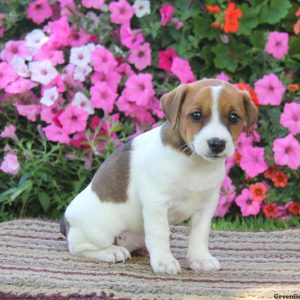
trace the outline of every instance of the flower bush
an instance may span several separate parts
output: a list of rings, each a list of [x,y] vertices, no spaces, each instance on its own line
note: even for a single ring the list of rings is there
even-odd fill
[[[234,157],[226,162],[227,175],[223,184],[216,216],[240,214],[244,217],[261,214],[268,218],[288,219],[300,215],[300,148],[299,137],[300,129],[299,76],[300,45],[299,32],[300,13],[298,1],[276,0],[250,1],[172,1],[124,0],[111,1],[99,0],[35,0],[7,1],[0,3],[0,34],[2,38],[0,57],[0,90],[1,132],[0,136],[1,170],[0,218],[5,219],[23,215],[58,217],[67,203],[83,188],[103,160],[124,140],[158,125],[163,116],[159,100],[160,96],[181,83],[188,83],[204,77],[215,77],[233,83],[240,89],[248,90],[260,112],[259,124],[251,131],[240,136]]]

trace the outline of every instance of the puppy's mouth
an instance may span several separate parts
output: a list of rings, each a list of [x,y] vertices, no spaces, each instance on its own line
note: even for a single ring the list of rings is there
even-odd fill
[[[211,153],[210,153],[206,155],[205,154],[205,158],[209,160],[223,159],[227,157],[227,156],[223,154]]]

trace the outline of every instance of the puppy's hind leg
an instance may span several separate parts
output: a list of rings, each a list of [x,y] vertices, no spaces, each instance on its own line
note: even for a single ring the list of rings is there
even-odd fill
[[[80,231],[75,228],[71,227],[68,236],[69,247],[70,253],[77,256],[86,258],[99,260],[111,263],[121,262],[125,262],[129,258],[131,258],[129,251],[125,247],[117,246],[113,245],[114,239],[113,237],[109,238],[107,235],[103,234],[101,238],[101,233],[98,234],[97,242],[92,242],[86,239],[86,238]],[[101,243],[98,242],[101,240]]]

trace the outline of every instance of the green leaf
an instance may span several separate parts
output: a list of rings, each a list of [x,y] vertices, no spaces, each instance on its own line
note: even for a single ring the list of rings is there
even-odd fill
[[[49,208],[50,204],[50,202],[48,194],[42,191],[38,193],[38,195],[40,203],[45,213],[46,212],[47,212]]]
[[[215,55],[214,62],[215,66],[221,70],[227,70],[230,72],[234,72],[237,68],[239,63],[245,63],[245,57],[247,57],[246,52],[249,48],[247,46],[243,44],[239,44],[233,41],[231,44],[219,44],[212,48],[212,52],[213,51]]]
[[[214,29],[212,27],[212,21],[210,18],[202,16],[203,15],[197,15],[193,20],[193,30],[195,35],[195,39],[200,40],[204,38],[209,38],[207,39],[211,40],[216,37],[216,33]]]
[[[260,6],[255,8],[259,14],[259,17],[260,23],[275,24],[278,22],[288,14],[288,11],[291,6],[291,5],[290,1],[286,0],[270,0],[266,2],[265,2]]]
[[[245,3],[241,5],[238,7],[242,10],[243,14],[240,20],[240,27],[237,33],[235,34],[239,35],[243,35],[242,34],[246,35],[250,35],[252,30],[252,29],[256,28],[259,23],[259,19],[257,18],[256,9],[252,7],[251,8]]]
[[[299,37],[293,37],[290,39],[289,46],[289,55],[294,58],[299,59],[300,59],[300,41]]]

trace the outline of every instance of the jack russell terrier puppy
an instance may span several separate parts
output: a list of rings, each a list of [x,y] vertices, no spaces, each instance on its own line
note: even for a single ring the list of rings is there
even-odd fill
[[[225,159],[233,155],[236,142],[245,125],[248,132],[257,120],[258,112],[248,93],[239,90],[229,83],[213,79],[205,79],[189,84],[183,84],[162,97],[161,102],[167,121],[160,126],[136,137],[119,148],[101,165],[90,183],[69,205],[61,221],[61,231],[66,235],[70,252],[74,255],[109,262],[123,262],[129,258],[131,252],[145,246],[149,252],[151,265],[154,272],[174,274],[181,272],[180,264],[171,253],[169,239],[169,225],[179,223],[191,218],[191,230],[188,243],[187,260],[190,268],[196,272],[217,270],[221,267],[219,261],[209,253],[208,243],[211,221],[218,202],[220,187],[225,176]]]

